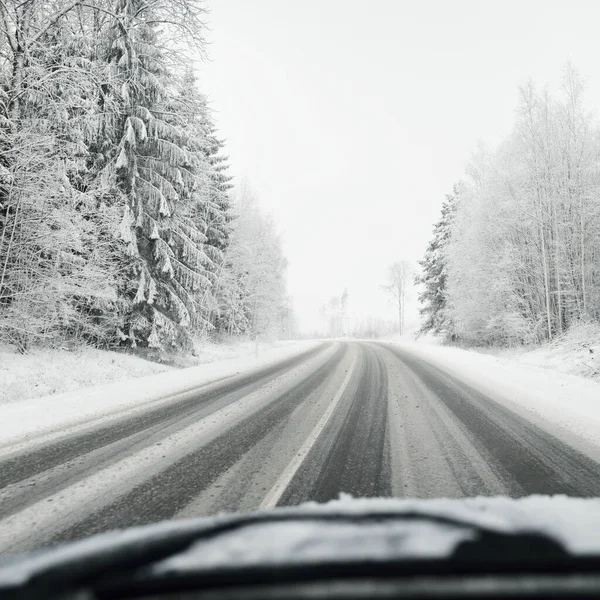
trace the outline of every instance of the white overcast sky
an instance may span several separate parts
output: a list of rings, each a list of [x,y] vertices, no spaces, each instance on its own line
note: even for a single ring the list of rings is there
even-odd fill
[[[493,146],[509,132],[517,99],[517,86],[529,77],[556,90],[564,64],[569,58],[588,82],[588,105],[594,110],[600,103],[600,0],[210,0],[208,60],[200,65],[201,86],[208,96],[230,159],[231,171],[237,180],[247,177],[265,209],[279,222],[289,263],[289,288],[302,325],[309,329],[321,305],[347,286],[354,315],[394,315],[394,310],[381,291],[387,265],[397,259],[418,260],[422,255],[445,195],[462,176],[470,154],[479,139]]]

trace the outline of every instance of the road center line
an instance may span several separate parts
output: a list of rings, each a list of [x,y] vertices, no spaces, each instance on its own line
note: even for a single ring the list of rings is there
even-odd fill
[[[273,487],[265,497],[258,508],[265,509],[274,507],[277,503],[302,463],[334,412],[342,397],[348,385],[356,365],[357,359],[356,354],[352,363],[342,383],[327,409],[313,429],[302,446],[280,476]]]

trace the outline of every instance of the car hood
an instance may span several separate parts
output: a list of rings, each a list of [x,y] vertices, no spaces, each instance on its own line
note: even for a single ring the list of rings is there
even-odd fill
[[[0,562],[0,590],[19,587],[40,578],[57,577],[64,572],[85,574],[93,569],[109,571],[113,565],[130,564],[156,576],[177,572],[213,572],[221,569],[262,567],[360,560],[442,559],[451,556],[462,543],[487,535],[492,540],[525,534],[538,535],[561,548],[571,556],[600,555],[600,499],[578,499],[561,496],[532,496],[520,499],[489,498],[412,500],[386,499],[354,499],[343,495],[339,500],[323,504],[310,503],[299,506],[244,514],[233,514],[174,521],[110,532],[5,559]]]

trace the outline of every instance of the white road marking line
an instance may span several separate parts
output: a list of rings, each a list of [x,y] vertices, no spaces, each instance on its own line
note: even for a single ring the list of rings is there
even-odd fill
[[[290,482],[334,412],[348,385],[357,361],[356,354],[345,378],[329,406],[308,437],[300,449],[284,470],[275,484],[260,504],[259,508],[263,509],[275,507]]]

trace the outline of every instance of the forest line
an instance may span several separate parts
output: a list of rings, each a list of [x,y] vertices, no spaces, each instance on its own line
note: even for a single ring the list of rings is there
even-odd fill
[[[535,344],[550,340],[582,321],[598,322],[600,318],[600,123],[586,108],[584,102],[584,82],[570,64],[564,69],[560,96],[554,97],[545,89],[539,92],[531,82],[521,87],[512,131],[494,151],[479,147],[469,166],[465,177],[447,197],[421,265],[422,273],[416,280],[421,286],[423,330],[444,335],[447,339],[471,345]]]
[[[206,28],[204,3],[197,0],[30,0],[0,4],[0,340],[25,352],[34,345],[58,345],[72,339],[103,347],[126,346],[188,351],[193,348],[193,337],[224,334],[233,335],[287,334],[292,318],[286,291],[286,262],[274,223],[260,209],[246,186],[234,201],[224,144],[195,74],[196,61],[204,54]]]

